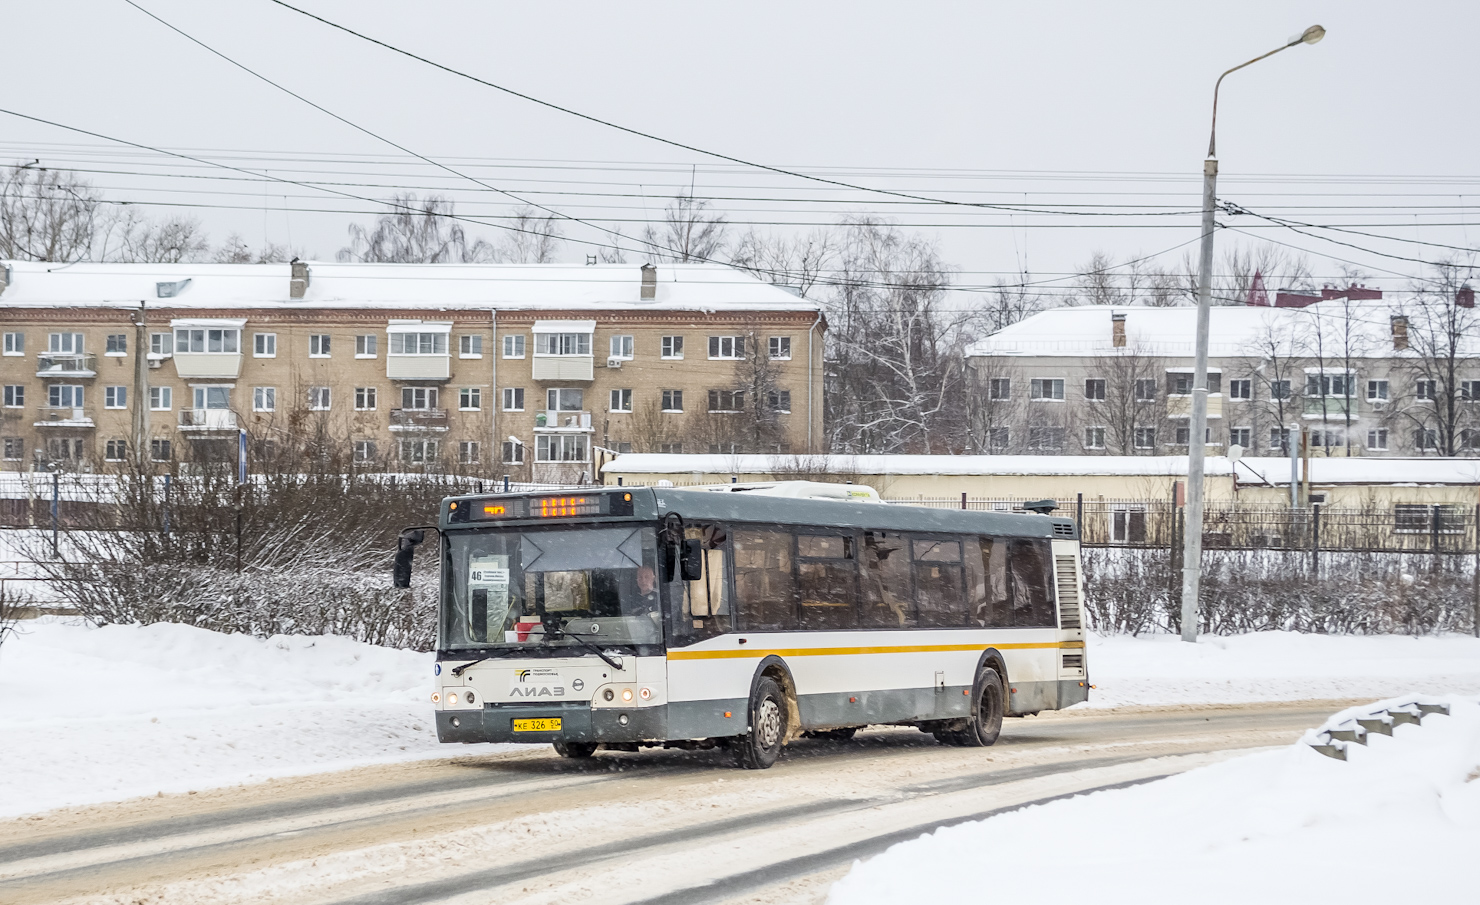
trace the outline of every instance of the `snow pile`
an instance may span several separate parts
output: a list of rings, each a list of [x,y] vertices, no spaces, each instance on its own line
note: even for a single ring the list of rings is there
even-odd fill
[[[1102,903],[1186,903],[1311,902],[1357,898],[1367,901],[1469,901],[1474,894],[1472,860],[1480,842],[1480,703],[1449,695],[1451,716],[1426,715],[1420,725],[1396,725],[1391,736],[1371,735],[1366,746],[1350,745],[1346,762],[1320,755],[1305,743],[1221,763],[1147,785],[1064,800],[942,830],[896,846],[871,861],[859,864],[831,890],[828,905],[875,905],[927,901],[1039,901],[1045,899]],[[1327,726],[1335,727],[1373,707],[1362,707],[1334,716]],[[1396,706],[1414,699],[1406,696],[1377,706]]]
[[[15,814],[73,804],[194,789],[347,767],[364,763],[465,754],[467,748],[438,744],[431,718],[432,655],[372,646],[335,636],[280,636],[266,639],[220,634],[178,624],[90,627],[46,622],[28,623],[0,649],[0,814]]]
[[[1130,705],[1170,705],[1288,700],[1379,699],[1402,693],[1480,694],[1480,639],[1465,636],[1337,635],[1263,632],[1232,636],[1201,636],[1196,644],[1183,643],[1177,635],[1110,636],[1088,635],[1088,667],[1094,688],[1086,708]]]

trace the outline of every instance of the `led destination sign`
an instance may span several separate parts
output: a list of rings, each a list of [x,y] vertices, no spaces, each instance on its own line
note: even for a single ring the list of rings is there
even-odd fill
[[[449,503],[449,519],[454,522],[493,521],[512,519],[554,519],[587,517],[605,515],[629,515],[633,513],[632,494],[628,492],[616,493],[603,493],[453,501]]]

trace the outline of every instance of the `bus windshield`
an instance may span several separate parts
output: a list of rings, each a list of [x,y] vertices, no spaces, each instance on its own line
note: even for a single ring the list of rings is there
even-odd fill
[[[662,641],[655,531],[652,527],[626,525],[617,527],[499,529],[447,532],[447,580],[444,588],[439,647],[443,650],[498,649],[630,647],[659,645]]]

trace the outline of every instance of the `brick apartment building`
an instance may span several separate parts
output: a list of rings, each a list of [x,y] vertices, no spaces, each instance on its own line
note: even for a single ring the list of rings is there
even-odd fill
[[[247,438],[250,458],[332,447],[364,469],[413,470],[436,468],[523,480],[572,480],[593,474],[593,448],[653,452],[807,452],[822,442],[822,360],[826,324],[817,304],[733,270],[709,265],[378,265],[319,263],[252,265],[53,264],[10,261],[0,273],[0,385],[0,471],[105,471],[138,457],[160,469],[215,458],[235,459],[239,437]]]

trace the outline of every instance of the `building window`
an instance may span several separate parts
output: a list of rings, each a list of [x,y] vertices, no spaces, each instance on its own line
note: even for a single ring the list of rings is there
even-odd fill
[[[1134,388],[1134,392],[1135,400],[1140,403],[1153,402],[1156,397],[1156,381],[1152,378],[1135,379]]]
[[[51,333],[49,337],[49,346],[48,350],[50,353],[79,354],[83,353],[83,333]]]
[[[1367,449],[1377,451],[1384,451],[1388,449],[1388,429],[1372,429],[1367,432]]]
[[[17,332],[6,332],[3,338],[3,354],[9,356],[24,355],[24,334]]]
[[[406,410],[427,411],[436,409],[438,401],[438,388],[418,387],[402,387],[401,409]]]
[[[1007,427],[996,427],[987,429],[988,448],[995,450],[1003,450],[1008,448],[1010,444],[1010,429]]]
[[[24,443],[21,438],[13,437],[5,437],[3,440],[3,456],[6,461],[18,461],[23,459],[24,455]]]
[[[630,335],[612,335],[609,342],[609,357],[624,360],[631,360],[634,356],[634,337]]]
[[[483,347],[483,336],[479,334],[468,334],[459,336],[459,358],[477,359],[482,357]]]
[[[239,331],[235,329],[224,329],[183,328],[175,330],[175,354],[192,353],[234,354],[238,352]]]
[[[586,434],[537,434],[536,439],[536,462],[588,462],[588,449]]]
[[[516,442],[511,440],[503,442],[502,447],[502,460],[504,464],[523,464],[525,460],[525,447],[523,443]]]
[[[1480,401],[1480,380],[1465,380],[1460,382],[1461,394],[1461,401],[1466,402],[1473,402]]]
[[[79,385],[54,384],[48,387],[48,405],[53,408],[82,408],[84,404],[84,387]]]
[[[1434,531],[1441,533],[1460,533],[1464,531],[1464,508],[1455,504],[1428,505],[1424,504],[1395,504],[1394,509],[1394,530],[1398,533],[1427,533]]]
[[[623,441],[615,444],[616,450],[619,454],[629,454],[633,452],[633,445],[631,442]]]
[[[672,390],[666,389],[661,391],[661,408],[662,412],[679,413],[683,412],[683,391],[675,389]]]
[[[1011,378],[991,378],[988,382],[988,397],[992,400],[1005,401],[1011,398]]]
[[[125,386],[105,386],[105,409],[123,409],[127,407],[127,402],[128,388]]]
[[[310,358],[328,358],[331,354],[331,335],[327,334],[313,334],[309,336],[310,342]]]
[[[257,358],[276,358],[276,333],[254,333],[253,338],[253,356]]]
[[[476,411],[481,410],[481,388],[463,388],[459,390],[459,410],[464,411]]]
[[[1230,445],[1237,445],[1247,450],[1251,448],[1252,442],[1252,428],[1248,427],[1235,427],[1230,429]]]
[[[1106,431],[1104,427],[1100,426],[1098,427],[1086,427],[1085,432],[1084,445],[1086,449],[1105,449],[1105,435]]]
[[[168,357],[173,355],[173,333],[151,333],[150,338],[150,356]]]
[[[576,388],[549,388],[547,392],[547,403],[546,408],[553,411],[576,412],[583,410],[583,390]]]
[[[1139,449],[1153,449],[1155,446],[1155,441],[1156,433],[1155,428],[1149,427],[1134,427],[1133,442],[1134,448]]]
[[[506,334],[503,338],[503,359],[523,359],[525,355],[525,336],[521,334]]]
[[[414,465],[423,465],[436,462],[438,454],[438,441],[426,439],[402,439],[400,443],[400,458],[403,463]]]
[[[591,355],[591,333],[536,333],[535,338],[535,354],[548,356],[559,355],[576,355],[587,356]]]
[[[1343,447],[1347,444],[1344,429],[1328,428],[1325,429],[1311,429],[1310,434],[1310,442],[1312,447],[1327,448]]]
[[[372,359],[377,357],[378,345],[378,339],[377,335],[372,334],[356,335],[356,344],[355,357],[363,359]]]
[[[1416,449],[1423,451],[1430,451],[1439,449],[1437,429],[1415,429],[1413,444]]]
[[[1480,430],[1468,429],[1460,430],[1459,447],[1466,449],[1480,449]]]
[[[1084,395],[1086,400],[1095,401],[1104,401],[1106,398],[1106,380],[1101,378],[1090,378],[1085,380],[1084,389]]]
[[[104,457],[105,461],[110,461],[115,462],[122,461],[126,458],[127,448],[127,441],[120,439],[111,439],[106,441]]]
[[[312,411],[329,411],[331,406],[331,387],[313,386],[308,388],[308,408]]]
[[[105,355],[118,356],[126,355],[127,351],[127,334],[110,334],[106,336],[105,347]]]
[[[709,350],[708,355],[709,359],[721,359],[730,360],[744,358],[745,336],[709,336],[708,340]]]
[[[440,332],[424,332],[420,333],[399,332],[390,334],[390,355],[448,355],[448,335]]]
[[[1434,401],[1437,397],[1437,381],[1432,379],[1418,379],[1415,384],[1415,396],[1418,400],[1429,401]]]
[[[459,441],[459,464],[477,464],[480,460],[480,450],[481,444],[477,441]]]
[[[378,403],[378,392],[376,387],[356,387],[355,392],[355,410],[360,411],[372,411],[377,409]]]
[[[1183,425],[1175,427],[1174,436],[1174,445],[1183,446],[1188,445],[1190,436],[1190,426]],[[1205,429],[1204,444],[1211,443],[1211,426]]]
[[[791,392],[788,390],[774,390],[767,393],[767,402],[768,406],[772,411],[780,413],[791,413]]]
[[[1367,386],[1366,397],[1369,402],[1377,403],[1389,401],[1389,381],[1385,379],[1378,380],[1374,379],[1367,381]]]
[[[1346,397],[1352,395],[1353,380],[1350,374],[1344,373],[1337,374],[1307,374],[1305,395],[1309,397]]]
[[[161,439],[157,438],[150,441],[150,459],[157,462],[166,462],[171,460],[171,441],[168,439]]]
[[[1064,380],[1060,378],[1049,379],[1045,378],[1033,378],[1030,382],[1030,399],[1037,401],[1062,401],[1064,397]]]
[[[1193,375],[1189,373],[1169,373],[1167,377],[1168,395],[1190,395],[1193,387]]]
[[[1288,380],[1273,380],[1269,382],[1270,392],[1270,398],[1276,400],[1286,400],[1291,398],[1292,394],[1291,382]]]
[[[375,440],[356,440],[354,443],[354,461],[358,463],[368,463],[377,460],[377,450]]]
[[[1229,381],[1229,398],[1239,400],[1252,400],[1252,379],[1234,379]]]
[[[791,360],[791,337],[787,336],[779,336],[777,337],[770,337],[768,341],[769,349],[768,348],[769,357],[774,360]]]
[[[276,408],[276,394],[275,387],[253,387],[253,410],[259,412],[274,412]]]
[[[738,413],[744,411],[744,391],[710,389],[708,393],[708,411],[712,413]]]
[[[683,446],[682,442],[668,442],[659,444],[660,452],[664,454],[668,454],[679,455],[683,454]]]
[[[168,387],[150,387],[150,409],[154,411],[169,411],[172,407],[172,388]]]
[[[3,405],[7,408],[22,408],[25,404],[25,385],[5,385],[3,392]]]
[[[502,407],[504,411],[523,411],[525,404],[525,390],[522,388],[504,388],[502,391]]]
[[[1284,450],[1286,429],[1279,427],[1271,427],[1269,430],[1269,442],[1268,449],[1271,451],[1279,451]]]
[[[1114,508],[1111,512],[1110,539],[1112,543],[1144,543],[1146,539],[1146,510],[1140,507],[1125,506]]]
[[[610,393],[610,404],[609,411],[615,413],[631,413],[633,409],[633,391],[629,389],[612,389]]]
[[[683,336],[679,335],[675,336],[663,336],[661,339],[661,358],[669,360],[680,360],[684,358]]]
[[[1029,427],[1029,444],[1030,448],[1041,450],[1058,450],[1064,448],[1065,430],[1059,427]]]

